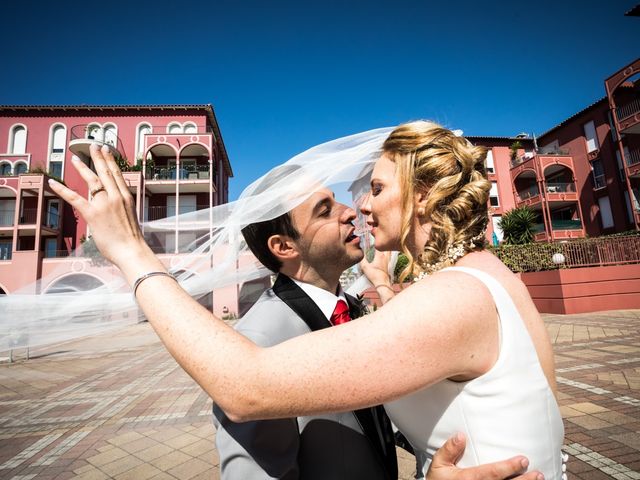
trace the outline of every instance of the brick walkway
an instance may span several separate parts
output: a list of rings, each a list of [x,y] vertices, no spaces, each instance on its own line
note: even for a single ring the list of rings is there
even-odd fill
[[[115,478],[122,479],[218,479],[218,460],[213,441],[215,433],[210,420],[210,401],[185,373],[181,371],[161,346],[148,324],[139,324],[120,331],[32,352],[32,360],[0,365],[0,478],[13,480],[82,478],[87,479]],[[566,427],[565,449],[570,455],[568,466],[569,478],[588,480],[611,478],[623,480],[640,478],[640,311],[619,311],[598,314],[545,317],[555,346],[561,405]],[[400,451],[401,480],[411,479],[414,467],[412,456]]]

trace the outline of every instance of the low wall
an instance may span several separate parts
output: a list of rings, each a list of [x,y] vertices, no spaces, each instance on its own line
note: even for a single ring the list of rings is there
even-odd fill
[[[627,264],[629,265],[589,267],[555,270],[517,274],[526,285],[538,310],[542,313],[569,314],[622,309],[640,309],[640,264]],[[363,293],[366,302],[379,307],[381,303],[377,293],[374,289],[370,289]],[[400,289],[399,285],[393,285],[397,293]]]
[[[527,287],[539,311],[545,313],[569,314],[622,309],[640,309],[640,265],[636,264],[629,265],[590,267],[524,273],[518,274]]]

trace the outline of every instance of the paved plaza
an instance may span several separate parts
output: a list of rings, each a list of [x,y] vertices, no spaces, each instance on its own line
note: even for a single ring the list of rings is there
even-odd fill
[[[162,347],[147,322],[122,330],[33,351],[28,362],[17,352],[17,362],[0,364],[0,478],[13,480],[78,478],[85,479],[219,479],[217,453],[214,447],[215,431],[211,422],[211,401],[175,363]],[[569,478],[589,480],[612,478],[621,480],[640,479],[640,310],[566,316],[544,315],[555,348],[561,405],[566,427],[565,450],[570,456],[568,464]],[[401,479],[412,479],[414,468],[413,457],[399,450]]]

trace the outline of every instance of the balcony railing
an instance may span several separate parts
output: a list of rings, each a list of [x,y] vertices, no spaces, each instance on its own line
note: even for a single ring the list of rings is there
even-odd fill
[[[595,189],[604,188],[606,185],[606,177],[603,173],[602,175],[593,176],[593,180],[594,186]]]
[[[538,155],[543,156],[570,156],[570,151],[567,149],[561,149],[554,146],[550,147],[546,147],[542,148],[538,151]]]
[[[581,220],[552,220],[552,230],[578,230],[582,229],[582,224]]]
[[[640,264],[640,236],[622,236],[616,237],[587,238],[558,242],[542,242],[523,245],[504,245],[493,249],[494,254],[500,258],[513,272],[530,272],[556,269],[561,268],[573,268],[630,264]],[[555,254],[562,254],[562,263],[556,264],[553,259]]]
[[[569,183],[555,182],[553,183],[547,183],[546,187],[546,191],[550,193],[576,193],[576,187],[575,183]]]
[[[71,252],[67,250],[54,250],[46,251],[45,249],[44,254],[44,258],[66,258],[70,256],[72,256],[76,257],[75,251]]]
[[[19,220],[19,224],[23,225],[28,224],[35,224],[37,219],[37,209],[33,208],[31,209],[24,209],[21,215]]]
[[[552,220],[551,224],[552,230],[578,230],[582,229],[582,224],[581,220]],[[535,233],[540,233],[545,231],[545,226],[542,222],[534,225],[533,229]]]
[[[639,112],[640,112],[640,99],[636,99],[631,102],[625,105],[616,108],[616,115],[619,122]]]
[[[175,206],[170,207],[164,206],[152,206],[148,208],[148,220],[151,221],[163,219],[169,217],[176,215],[176,210]],[[190,213],[192,212],[209,208],[209,205],[197,205],[195,209],[191,206],[179,206],[178,210],[178,214]]]
[[[209,179],[209,164],[205,165],[186,165],[182,166],[178,169],[174,166],[170,167],[166,166],[161,166],[147,167],[145,177],[148,180],[175,180],[177,178],[181,180],[194,179],[198,180]]]
[[[637,164],[640,163],[640,149],[635,149],[637,150],[629,151],[628,150],[627,155],[625,155],[625,159],[627,166],[632,166]]]
[[[12,208],[11,210],[0,210],[0,227],[13,226],[15,223],[15,212]]]
[[[85,125],[76,125],[71,128],[70,133],[70,147],[72,152],[74,144],[84,144],[84,142],[76,142],[79,140],[85,140],[88,142],[95,142],[102,145],[109,145],[117,150],[123,160],[126,160],[126,154],[122,143],[120,139],[116,134],[114,129],[109,128],[109,126],[103,127],[91,124]]]
[[[517,190],[517,194],[521,201],[523,201],[529,198],[539,195],[539,189],[537,185],[533,185],[531,186],[526,188],[522,190]]]

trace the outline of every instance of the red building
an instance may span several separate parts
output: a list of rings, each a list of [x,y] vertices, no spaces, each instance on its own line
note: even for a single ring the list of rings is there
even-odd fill
[[[62,262],[73,263],[67,257],[88,235],[86,223],[64,202],[48,188],[47,175],[60,178],[69,187],[88,197],[86,186],[70,163],[72,152],[89,162],[89,145],[94,142],[108,145],[125,170],[124,177],[135,199],[140,221],[155,220],[228,202],[228,180],[233,174],[213,108],[209,105],[134,106],[0,106],[0,153],[0,173],[0,293],[12,293],[59,270]],[[197,232],[179,231],[155,237],[154,249],[168,258],[190,249]],[[43,292],[56,288],[56,279],[35,288]],[[77,274],[91,275],[87,268],[76,267]],[[66,284],[72,283],[67,277]]]
[[[549,130],[536,139],[524,134],[513,137],[467,137],[475,144],[488,147],[487,168],[493,184],[490,201],[492,220],[488,234],[488,240],[502,240],[498,222],[503,213],[515,207],[527,205],[538,215],[535,241],[554,241],[597,236],[640,229],[640,80],[640,58],[620,70],[605,81],[607,95]]]

